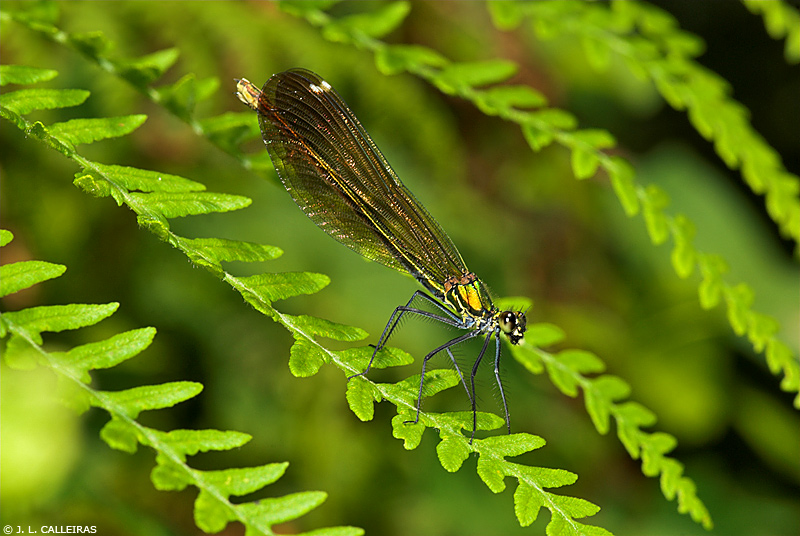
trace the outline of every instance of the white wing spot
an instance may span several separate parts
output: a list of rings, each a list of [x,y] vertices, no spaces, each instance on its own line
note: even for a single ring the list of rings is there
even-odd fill
[[[319,94],[332,89],[330,84],[323,80],[320,85],[316,85],[312,83],[309,84],[309,89],[313,92]]]

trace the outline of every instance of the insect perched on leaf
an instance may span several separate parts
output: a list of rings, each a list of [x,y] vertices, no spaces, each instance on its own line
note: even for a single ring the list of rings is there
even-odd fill
[[[494,371],[504,409],[507,428],[511,433],[508,408],[499,372],[501,349],[500,335],[504,334],[512,344],[519,344],[526,330],[526,317],[522,311],[500,310],[493,303],[484,285],[476,275],[468,270],[456,247],[440,226],[399,179],[359,121],[332,87],[315,73],[304,69],[293,69],[273,75],[261,90],[245,79],[237,80],[237,97],[257,112],[263,138],[277,174],[297,204],[314,223],[334,238],[365,257],[413,276],[428,292],[417,290],[406,304],[395,309],[384,329],[365,370],[348,378],[367,374],[377,354],[384,346],[404,315],[411,314],[435,320],[466,332],[430,351],[424,358],[414,423],[418,422],[427,362],[435,355],[445,351],[452,361],[470,400],[473,416],[471,442],[477,426],[475,374],[494,336]],[[470,374],[468,386],[451,349],[456,345],[478,336],[486,336]]]

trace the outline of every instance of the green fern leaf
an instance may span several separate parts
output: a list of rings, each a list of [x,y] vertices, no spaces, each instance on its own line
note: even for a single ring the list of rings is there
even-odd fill
[[[17,114],[24,115],[34,111],[72,107],[82,104],[90,96],[88,91],[76,89],[45,89],[35,88],[33,89],[24,89],[0,94],[0,105]]]
[[[554,141],[555,137],[552,131],[538,127],[532,124],[523,124],[521,128],[526,141],[533,151],[537,152],[549,145]]]
[[[572,519],[578,519],[595,515],[599,511],[599,507],[583,499],[568,496],[554,495],[552,500],[565,516]],[[588,534],[609,534],[603,529],[593,527],[597,532],[588,532]],[[583,530],[578,530],[575,534],[584,534]]]
[[[0,65],[0,86],[4,86],[10,84],[28,85],[51,80],[57,76],[58,72],[54,70],[18,65]]]
[[[671,253],[671,260],[674,268],[679,277],[686,278],[690,276],[694,270],[695,262],[697,253],[692,244],[696,231],[693,223],[684,216],[680,214],[673,219],[673,236],[675,241],[675,245]]]
[[[610,532],[600,527],[580,523],[566,517],[560,516],[551,520],[547,527],[547,533],[555,535],[584,536],[611,536]],[[572,497],[565,497],[563,499],[574,499]],[[579,499],[575,499],[577,502]],[[560,503],[558,506],[561,507]]]
[[[494,450],[494,455],[515,457],[540,448],[545,445],[545,440],[537,436],[525,433],[517,433],[504,436],[497,436],[491,437],[481,440],[481,448],[488,447]]]
[[[510,109],[526,109],[537,108],[547,105],[547,100],[544,95],[528,86],[518,85],[503,85],[489,88],[478,95],[476,99],[475,103],[481,111],[489,115],[496,115],[507,116]]]
[[[117,185],[128,190],[138,190],[144,192],[195,192],[205,190],[205,186],[200,183],[175,175],[125,166],[94,163],[92,168]]]
[[[376,355],[371,368],[380,369],[411,364],[414,360],[413,356],[404,351],[397,348],[389,347],[385,347]],[[356,371],[360,372],[365,369],[373,353],[373,347],[361,347],[351,349],[346,352],[346,362],[350,364]]]
[[[340,2],[337,0],[280,0],[279,4],[282,10],[293,15],[303,17],[321,17],[326,15],[322,12]]]
[[[124,415],[131,419],[136,419],[141,411],[167,408],[194,397],[202,391],[202,384],[184,381],[182,382],[172,382],[163,384],[137,387],[121,391],[97,391],[96,400],[91,403],[100,407],[114,407],[117,413]]]
[[[546,108],[525,115],[525,124],[531,124],[549,131],[553,134],[553,130],[573,131],[577,126],[577,120],[574,115],[564,110],[553,108]]]
[[[407,71],[412,71],[427,67],[439,67],[447,64],[447,60],[436,51],[427,47],[416,45],[409,45],[397,44],[381,47],[376,53],[375,61],[378,69],[384,74],[389,75],[398,74]]]
[[[266,304],[303,294],[314,294],[329,284],[330,280],[326,275],[306,272],[284,272],[282,273],[264,273],[252,276],[240,278],[242,286],[240,291],[249,302],[258,308],[262,299]]]
[[[186,472],[186,466],[173,460],[167,456],[160,452],[157,456],[157,464],[152,470],[150,476],[151,481],[156,489],[160,491],[181,491],[185,489],[189,486],[198,484],[191,472]],[[210,483],[209,472],[203,472],[203,480]]]
[[[507,456],[517,456],[542,447],[545,443],[544,439],[528,434],[512,434],[508,436],[496,436],[476,441],[480,454],[477,467],[478,474],[490,490],[495,493],[501,493],[506,487],[504,480],[506,476],[513,476],[519,479],[534,482],[542,475],[559,474],[562,478],[570,474],[574,482],[574,475],[566,471],[552,470],[535,467],[528,467],[509,462],[503,459]],[[539,484],[540,487],[554,487]]]
[[[28,337],[13,332],[13,323],[12,325],[6,313],[0,319],[0,330],[5,338],[11,332],[4,349],[3,357],[5,362],[10,368],[20,370],[30,370],[36,367],[40,356]]]
[[[127,116],[104,118],[82,119],[75,119],[65,122],[52,124],[49,128],[50,133],[74,145],[88,144],[99,140],[124,136],[135,130],[145,122],[147,116],[140,114]]]
[[[202,489],[194,503],[194,520],[196,525],[202,530],[207,533],[216,533],[220,532],[225,528],[232,517],[227,503],[219,498]]]
[[[338,527],[328,527],[319,529],[315,529],[311,531],[300,533],[296,536],[361,536],[364,534],[364,530],[358,527],[344,526]],[[247,532],[245,536],[251,536]]]
[[[245,158],[244,163],[245,167],[248,169],[263,171],[273,170],[274,169],[268,153],[265,149],[253,155],[249,155]]]
[[[488,10],[496,27],[508,31],[512,30],[518,27],[522,20],[523,12],[519,2],[504,0],[495,1],[487,3]]]
[[[565,350],[556,354],[556,360],[546,362],[547,370],[552,382],[565,394],[571,397],[577,396],[579,383],[578,385],[577,375],[602,372],[606,369],[604,363],[595,355],[589,352],[580,350]]]
[[[724,290],[723,295],[728,307],[727,311],[729,321],[735,333],[740,336],[746,334],[748,327],[751,313],[750,308],[754,299],[753,290],[742,282],[734,287],[729,287]]]
[[[517,70],[517,65],[511,61],[503,60],[486,60],[488,61],[476,62],[452,63],[445,66],[433,77],[432,82],[443,92],[449,94],[463,94],[475,87],[499,83],[513,76]]]
[[[669,195],[656,185],[650,184],[645,189],[642,198],[643,215],[651,242],[657,245],[666,241],[669,236],[669,222],[663,210],[669,206],[670,202]]]
[[[89,32],[68,34],[68,41],[81,53],[97,61],[101,60],[106,53],[112,48],[112,43],[107,39],[101,31],[93,31]]]
[[[703,279],[698,288],[700,304],[705,309],[710,309],[716,306],[720,301],[724,285],[722,279],[722,275],[728,271],[728,265],[719,255],[698,255],[698,262],[699,268]]]
[[[454,370],[446,369],[437,369],[425,373],[425,380],[423,386],[422,397],[430,397],[442,391],[458,385],[461,381],[458,375]],[[419,388],[421,376],[419,373],[394,384],[397,393],[407,398],[407,402],[411,405],[416,405],[415,393],[417,393]]]
[[[236,195],[207,192],[171,192],[155,191],[157,192],[145,193],[131,192],[129,196],[133,203],[139,205],[145,210],[150,210],[161,214],[166,218],[173,218],[237,210],[249,206],[252,201],[248,198]]]
[[[179,51],[176,47],[158,51],[138,58],[113,61],[116,72],[135,86],[144,87],[158,79],[177,61],[179,55]]]
[[[245,516],[257,518],[267,525],[279,524],[298,518],[321,505],[327,499],[327,494],[319,491],[309,491],[296,493],[277,498],[268,498],[244,504],[239,507]]]
[[[437,455],[442,466],[447,472],[454,472],[458,471],[469,456],[470,450],[463,439],[454,436],[444,435],[436,448]]]
[[[662,471],[665,460],[664,456],[673,450],[677,445],[677,441],[674,436],[664,433],[652,433],[641,449],[642,461],[642,473],[650,477],[658,476]]]
[[[11,232],[5,229],[0,229],[0,247],[2,247],[6,245],[12,241],[14,236]]]
[[[527,483],[521,482],[517,487],[514,494],[514,498],[515,514],[521,526],[524,527],[531,525],[537,518],[539,512],[544,505],[544,495]]]
[[[606,434],[610,428],[610,424],[609,419],[614,402],[627,398],[630,394],[630,386],[623,380],[617,376],[609,375],[604,375],[584,386],[585,405],[595,427],[600,434]]]
[[[284,315],[284,319],[297,331],[308,335],[319,336],[339,341],[351,342],[361,340],[367,337],[367,332],[359,328],[322,319],[310,316],[304,315],[293,316],[289,315]]]
[[[291,348],[289,365],[291,373],[296,377],[309,377],[315,375],[326,361],[326,357],[322,350],[317,345],[306,339],[297,339]]]
[[[13,323],[19,330],[23,330],[36,344],[41,344],[41,332],[57,332],[77,329],[94,324],[114,313],[118,307],[118,302],[100,305],[88,304],[75,304],[55,306],[45,306],[33,307],[19,311],[3,313],[7,323]]]
[[[124,421],[116,415],[112,415],[112,419],[105,424],[100,432],[101,439],[112,448],[124,452],[131,454],[136,453],[140,438],[137,430],[131,423]]]
[[[594,38],[590,36],[584,36],[581,41],[585,54],[591,66],[598,71],[604,71],[608,69],[612,56],[612,52],[606,40]]]
[[[573,148],[571,158],[571,164],[575,178],[580,180],[590,178],[595,174],[600,163],[599,155],[593,150],[589,150],[578,146]]]
[[[209,264],[220,268],[222,262],[261,262],[276,259],[284,253],[279,247],[247,242],[216,238],[204,238],[188,239],[179,237],[178,242],[181,248],[189,254],[191,260],[197,264],[205,265]]]
[[[633,459],[638,459],[640,454],[639,450],[640,440],[640,428],[651,426],[656,423],[656,417],[652,412],[640,404],[633,402],[627,402],[616,406],[614,412],[618,425],[618,436],[620,440]]]
[[[66,271],[66,266],[40,261],[24,261],[0,266],[0,297],[4,297],[44,281],[58,277]]]
[[[210,484],[230,495],[242,496],[256,491],[279,480],[284,474],[289,464],[285,463],[273,463],[255,467],[239,468],[203,472],[203,479]]]
[[[253,114],[248,112],[227,112],[216,116],[200,120],[199,124],[202,131],[208,138],[213,143],[218,145],[229,152],[238,152],[237,147],[246,140],[257,138],[260,134],[260,130],[257,123],[254,119]]]
[[[414,417],[411,412],[414,411],[410,409],[406,412],[398,413],[392,420],[393,437],[404,440],[404,448],[407,450],[413,450],[417,448],[421,442],[422,436],[425,430],[425,425],[422,423],[413,423]]]
[[[154,439],[164,443],[174,450],[181,460],[185,461],[186,456],[192,456],[200,452],[231,450],[242,446],[251,440],[251,436],[244,433],[232,431],[222,431],[210,429],[202,430],[192,430],[181,429],[164,432],[152,431]],[[142,442],[149,446],[153,446],[150,438]],[[190,391],[193,387],[187,386],[186,392]],[[190,384],[194,382],[179,382]]]
[[[390,33],[402,23],[410,10],[409,2],[398,1],[389,3],[371,12],[352,15],[340,18],[324,27],[323,32],[325,38],[335,42],[348,42],[352,40],[358,41],[364,37],[378,38]]]
[[[89,374],[91,370],[112,368],[118,364],[137,355],[150,345],[156,333],[154,328],[148,327],[117,334],[105,340],[86,344],[75,347],[64,353],[52,354],[54,361],[73,373],[78,380],[85,383],[89,383],[91,379]]]
[[[66,156],[70,158],[75,158],[75,149],[71,144],[51,135],[48,129],[41,122],[37,121],[31,124],[28,123],[18,115],[17,117],[12,119],[15,123],[18,121],[17,126],[24,130],[28,138],[37,139]]]
[[[175,115],[185,120],[190,120],[193,114],[197,103],[207,99],[216,92],[219,86],[219,80],[214,77],[201,80],[197,80],[196,75],[189,73],[173,84],[159,87],[158,92],[159,98],[166,108],[173,112]]]
[[[557,344],[565,339],[566,335],[562,329],[554,324],[546,323],[537,323],[529,326],[524,340],[531,346],[540,347],[548,347]]]
[[[362,421],[370,421],[374,416],[374,402],[380,402],[382,398],[379,391],[368,381],[363,380],[361,381],[351,381],[347,382],[346,398],[351,411]]]
[[[179,490],[194,484],[200,491],[194,509],[198,526],[205,530],[223,530],[230,520],[244,522],[248,534],[272,534],[271,525],[291,520],[322,503],[327,495],[320,492],[306,492],[243,504],[231,504],[230,495],[245,495],[277,481],[286,470],[286,464],[269,464],[257,467],[204,472],[193,469],[186,464],[186,458],[201,452],[239,448],[251,439],[247,434],[214,430],[177,430],[163,432],[145,427],[134,420],[141,411],[166,408],[197,395],[203,386],[190,381],[138,387],[114,392],[93,390],[88,384],[91,370],[111,367],[139,353],[151,343],[156,330],[147,328],[122,333],[100,342],[85,344],[60,353],[47,353],[41,346],[41,332],[71,329],[94,323],[113,312],[118,304],[98,306],[74,305],[41,307],[3,314],[0,319],[4,337],[11,331],[4,355],[6,362],[13,365],[15,354],[29,353],[32,365],[40,362],[58,374],[59,385],[72,386],[70,405],[81,411],[90,405],[107,410],[112,416],[100,432],[101,438],[112,448],[132,453],[142,444],[157,451],[156,466],[150,475],[156,489]],[[64,267],[35,262],[24,262],[3,267],[3,281],[8,289],[22,286],[19,281],[31,283],[59,275]],[[253,247],[242,251],[231,251],[232,244],[209,242],[211,248],[221,246],[221,256],[228,258],[246,257],[251,260],[272,257],[274,252]],[[322,323],[315,327],[317,332],[326,336],[344,338],[352,336],[352,331],[331,323]],[[360,529],[348,527],[315,530],[319,534],[361,534]],[[7,244],[14,236],[4,229],[0,234],[0,242]],[[54,266],[57,273],[50,273]]]
[[[505,474],[503,470],[503,461],[496,459],[483,456],[478,459],[477,473],[490,490],[494,493],[501,493],[506,487],[504,482]]]
[[[788,63],[795,64],[800,63],[800,15],[795,8],[788,3],[782,2],[762,2],[751,0],[743,0],[742,2],[752,13],[761,14],[764,20],[764,25],[769,35],[774,39],[786,38],[784,55]]]
[[[34,24],[43,26],[49,30],[59,17],[59,9],[56,2],[37,2],[33,3],[27,3],[23,4],[24,8],[22,7],[6,12],[12,19],[30,24]]]
[[[535,483],[537,488],[547,488],[552,489],[566,486],[574,484],[578,478],[575,474],[565,470],[542,467],[531,467],[517,466],[513,469],[519,471],[523,481]]]
[[[551,382],[563,393],[568,396],[573,397],[577,396],[578,392],[577,388],[578,386],[577,380],[570,370],[565,370],[564,365],[558,360],[553,360],[545,363]]]
[[[639,207],[637,192],[634,183],[635,172],[630,163],[620,157],[614,156],[610,158],[610,164],[605,167],[609,173],[612,185],[617,196],[622,204],[626,214],[630,217],[638,213]]]

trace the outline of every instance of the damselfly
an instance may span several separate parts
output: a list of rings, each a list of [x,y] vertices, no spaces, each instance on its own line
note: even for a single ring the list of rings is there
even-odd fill
[[[466,332],[434,349],[423,358],[415,422],[419,420],[426,366],[430,358],[442,352],[450,357],[470,400],[473,417],[471,442],[477,427],[475,376],[494,336],[494,373],[501,396],[507,428],[510,433],[508,406],[500,377],[501,333],[513,344],[519,344],[526,330],[526,317],[522,311],[500,310],[493,303],[485,286],[475,274],[469,271],[454,244],[436,221],[401,182],[359,121],[329,83],[307,69],[293,69],[272,76],[261,90],[245,79],[237,80],[237,97],[257,112],[263,138],[277,173],[296,203],[314,223],[337,240],[367,258],[412,275],[428,292],[417,290],[406,304],[395,309],[384,329],[365,370],[348,378],[367,374],[378,352],[382,349],[404,315],[410,314],[432,319]],[[486,337],[471,371],[468,385],[451,350],[454,346],[479,336]]]

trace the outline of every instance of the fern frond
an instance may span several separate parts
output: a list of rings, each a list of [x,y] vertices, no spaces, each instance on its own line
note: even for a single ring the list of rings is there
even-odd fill
[[[299,3],[291,7],[322,26],[325,37],[375,50],[376,63],[383,72],[413,71],[450,94],[458,94],[474,102],[483,112],[517,122],[534,150],[556,142],[570,149],[576,178],[587,178],[601,168],[607,171],[627,214],[642,212],[654,244],[674,236],[673,264],[680,275],[689,275],[697,265],[704,277],[699,290],[701,303],[715,305],[723,298],[729,305],[732,325],[741,326],[769,353],[775,346],[774,325],[751,311],[746,290],[728,286],[721,278],[724,264],[693,250],[690,221],[665,214],[665,196],[660,190],[636,186],[633,168],[625,161],[602,152],[616,143],[608,133],[576,130],[575,117],[563,111],[540,108],[546,104],[540,94],[524,86],[477,89],[478,85],[503,81],[515,68],[510,62],[492,61],[479,64],[453,64],[437,52],[424,47],[383,44],[376,40],[401,24],[410,4],[400,2],[389,4],[376,13],[331,20],[315,3]],[[231,260],[269,260],[280,253],[274,248],[241,242],[181,238],[170,231],[167,219],[190,213],[190,205],[205,210],[200,197],[191,203],[149,211],[158,199],[139,192],[196,192],[188,182],[174,190],[161,189],[153,171],[145,180],[151,184],[141,188],[121,183],[135,174],[130,168],[119,173],[124,178],[109,182],[109,173],[89,164],[77,175],[76,184],[98,196],[113,196],[118,203],[126,203],[137,213],[141,224],[184,252],[192,261],[229,282],[256,308],[280,322],[296,336],[289,363],[295,376],[313,375],[323,363],[332,362],[350,374],[362,370],[353,364],[369,358],[369,348],[332,352],[317,341],[318,336],[357,341],[362,331],[313,318],[288,316],[272,308],[274,302],[300,293],[315,292],[327,284],[326,276],[311,274],[237,278],[226,271],[221,263]],[[108,60],[108,42],[101,34],[65,35],[61,41],[102,65],[108,62],[107,70],[130,81],[153,99],[192,124],[221,147],[239,156],[237,144],[259,132],[251,114],[228,114],[199,121],[192,118],[196,102],[214,91],[216,80],[197,81],[189,74],[174,84],[156,89],[150,88],[178,57],[171,51],[140,61]],[[355,381],[348,383],[347,400],[359,418],[371,418],[373,402],[386,398],[399,406],[393,429],[413,449],[427,427],[438,427],[443,438],[436,450],[446,470],[458,470],[469,448],[458,442],[461,431],[471,426],[470,419],[458,414],[422,414],[420,426],[405,425],[416,407],[408,385],[380,386],[367,382]],[[575,530],[574,519],[596,507],[580,505],[580,498],[551,499],[535,479],[517,487],[515,507],[520,523],[535,516],[544,502],[570,513],[551,520],[549,532]],[[647,442],[637,437],[637,430],[649,422],[648,412],[634,406],[625,406],[619,437],[628,450],[641,450],[645,475],[652,471],[649,452],[668,452],[667,441],[652,441],[651,450],[644,449]],[[598,429],[608,428],[612,405],[605,400],[618,400],[627,387],[609,376],[593,379],[600,386],[594,394],[584,388],[587,410]],[[553,361],[546,368],[554,384],[566,392],[576,393],[583,384]],[[595,372],[598,360],[575,352],[557,356],[584,373]],[[586,39],[586,53],[601,67],[611,53],[603,41]],[[458,383],[453,374],[431,372],[429,396]],[[271,168],[265,151],[256,156],[239,158],[248,169]],[[775,361],[791,377],[792,355],[785,346],[775,351]],[[487,430],[500,426],[497,415],[481,414],[478,427]],[[504,462],[501,445],[488,445],[482,456],[497,455]],[[388,351],[381,354],[377,361],[391,362]],[[54,134],[40,123],[36,132]],[[673,469],[662,469],[662,483],[666,473],[674,474]],[[547,24],[540,23],[537,30],[545,33]],[[691,40],[681,45],[691,49]],[[579,531],[591,533],[593,526]],[[53,138],[68,142],[63,135]]]
[[[144,114],[127,116],[103,118],[77,119],[51,125],[49,130],[55,136],[69,142],[73,145],[87,144],[106,139],[124,136],[132,132],[142,125],[147,118]]]
[[[199,491],[194,507],[195,523],[206,532],[220,532],[233,520],[243,523],[248,534],[274,535],[273,525],[296,519],[323,503],[327,495],[322,492],[303,492],[246,503],[233,503],[230,498],[255,492],[277,481],[285,473],[288,463],[274,463],[254,467],[209,471],[198,470],[188,465],[187,458],[202,452],[231,450],[247,443],[251,436],[239,432],[210,430],[176,430],[165,432],[144,426],[136,420],[142,411],[168,408],[196,396],[202,389],[202,384],[184,381],[136,387],[119,391],[100,391],[91,386],[91,371],[112,367],[137,355],[149,346],[155,335],[155,328],[144,328],[115,335],[105,340],[81,345],[64,352],[48,352],[43,345],[42,333],[76,329],[96,324],[116,311],[118,303],[99,305],[77,304],[35,307],[0,314],[1,335],[5,341],[4,360],[10,367],[24,369],[42,366],[57,374],[65,402],[80,412],[92,406],[105,410],[111,418],[101,431],[100,436],[111,447],[132,454],[140,444],[156,450],[156,465],[151,474],[153,485],[160,490],[181,490],[193,485]],[[57,277],[66,270],[64,266],[38,261],[28,261],[0,266],[3,284],[1,298],[45,280]],[[333,527],[319,530],[319,534],[360,535],[364,531],[354,527]],[[11,232],[2,230],[2,246],[12,239]]]
[[[727,283],[718,256],[697,250],[694,244],[694,224],[682,214],[670,215],[668,195],[654,185],[639,186],[633,166],[623,158],[604,151],[617,143],[609,133],[595,130],[576,130],[577,120],[566,111],[550,108],[529,109],[529,102],[545,103],[529,92],[523,107],[511,99],[486,106],[487,94],[496,89],[475,87],[487,81],[498,82],[514,73],[512,63],[495,60],[474,65],[453,63],[437,52],[420,46],[388,45],[362,27],[349,22],[347,36],[337,32],[337,39],[373,51],[376,65],[388,75],[406,71],[428,80],[442,91],[475,102],[483,111],[519,124],[527,142],[535,152],[556,141],[571,151],[573,172],[578,179],[590,177],[599,169],[605,170],[627,216],[634,216],[641,211],[653,244],[661,244],[669,237],[673,239],[672,266],[681,278],[689,277],[697,268],[704,277],[699,287],[700,304],[709,309],[724,301],[734,333],[747,336],[756,352],[764,352],[771,373],[782,375],[781,390],[796,393],[794,405],[800,409],[800,363],[786,344],[779,339],[775,320],[751,308],[753,300],[743,299],[753,291],[744,283]],[[602,68],[604,54],[623,54],[631,67],[650,77],[673,107],[689,109],[690,119],[706,135],[716,139],[716,149],[729,166],[740,166],[744,177],[756,193],[764,193],[768,211],[786,234],[800,240],[800,179],[785,171],[776,152],[757,134],[741,112],[743,107],[731,99],[723,80],[690,60],[699,50],[695,36],[678,30],[673,18],[658,9],[633,2],[615,2],[611,8],[601,4],[553,2],[494,2],[487,4],[498,27],[510,30],[529,18],[534,30],[541,39],[568,32],[580,32],[588,53]],[[324,31],[330,25],[344,26],[313,4],[283,2],[286,11],[301,16]]]
[[[713,142],[716,152],[729,168],[741,170],[744,180],[756,194],[764,195],[768,212],[784,234],[800,243],[800,179],[786,170],[778,154],[755,130],[749,122],[747,109],[730,97],[730,87],[724,79],[693,61],[702,49],[702,43],[696,36],[680,30],[675,20],[667,13],[653,6],[635,2],[614,2],[609,6],[600,4],[580,5],[557,2],[490,2],[489,7],[497,25],[504,29],[512,29],[529,17],[534,32],[542,39],[564,34],[581,37],[588,59],[597,58],[599,48],[607,55],[615,54],[624,59],[633,72],[652,80],[656,88],[673,108],[687,111],[689,120],[703,137]],[[793,9],[780,2],[753,2],[746,5],[765,14],[765,22],[774,37],[789,34],[789,40],[800,45],[800,33],[797,28],[800,17]],[[604,69],[607,63],[592,61],[595,68]],[[799,46],[794,46],[793,57],[797,56]]]
[[[3,11],[1,15],[5,19],[12,20],[78,53],[108,73],[127,82],[136,90],[156,104],[160,105],[190,126],[195,133],[206,136],[209,141],[238,160],[247,169],[258,171],[272,170],[272,166],[265,151],[260,159],[245,155],[237,147],[243,132],[257,131],[257,126],[251,114],[226,114],[201,120],[195,117],[194,112],[197,104],[211,97],[219,88],[219,80],[215,78],[199,79],[193,74],[187,74],[175,83],[152,87],[179,60],[180,52],[177,48],[169,48],[135,58],[116,58],[111,56],[112,43],[102,32],[72,33],[57,28],[58,8],[57,4],[49,4],[46,10],[37,5],[23,6],[14,11]],[[37,75],[32,71],[25,73],[15,66],[7,66],[7,83],[29,84],[48,80],[56,75],[39,68]],[[16,112],[22,115],[28,112]]]
[[[764,20],[764,24],[768,34],[774,39],[785,39],[785,49],[784,53],[786,61],[791,64],[800,63],[800,14],[796,8],[785,2],[761,2],[754,0],[741,0],[746,8],[755,14],[760,14]]]
[[[0,86],[4,86],[10,84],[28,85],[51,80],[57,76],[58,72],[51,69],[45,69],[27,66],[17,65],[0,65]]]
[[[43,281],[58,277],[63,274],[66,269],[63,265],[59,265],[40,261],[22,261],[17,263],[0,266],[0,297],[4,297]],[[0,244],[3,246],[8,242]]]
[[[649,433],[641,429],[655,425],[657,419],[652,412],[636,402],[624,401],[630,394],[630,386],[619,377],[610,375],[590,377],[585,375],[603,373],[606,367],[596,355],[582,350],[565,350],[552,354],[540,348],[561,341],[565,336],[558,327],[547,324],[538,324],[531,327],[529,335],[523,345],[511,349],[516,359],[532,372],[539,373],[546,370],[553,384],[567,396],[576,397],[579,389],[583,391],[586,409],[598,433],[605,434],[609,431],[611,417],[616,421],[618,437],[632,458],[642,460],[642,473],[651,477],[659,476],[662,490],[665,497],[671,500],[677,497],[679,511],[689,513],[694,521],[700,523],[707,529],[712,529],[711,517],[706,507],[697,495],[694,482],[683,474],[683,465],[666,455],[678,445],[674,436],[661,432]]]
[[[189,239],[171,232],[168,220],[172,218],[235,210],[249,206],[250,200],[241,196],[203,191],[204,185],[182,177],[149,170],[93,162],[81,156],[64,135],[73,132],[65,122],[56,134],[40,122],[31,123],[15,112],[14,122],[21,129],[78,163],[83,170],[75,174],[74,184],[95,197],[111,197],[120,205],[124,204],[137,214],[137,220],[140,225],[183,252],[192,261],[223,279],[240,293],[246,301],[258,310],[282,324],[293,333],[298,348],[292,350],[293,357],[301,354],[300,348],[317,348],[316,357],[302,364],[296,358],[291,362],[292,371],[305,377],[316,372],[322,363],[334,361],[344,368],[348,367],[335,352],[322,348],[314,339],[318,336],[348,341],[361,340],[367,333],[360,329],[310,317],[295,317],[281,313],[272,307],[274,302],[298,295],[314,293],[328,285],[328,276],[304,272],[292,273],[266,273],[239,278],[225,270],[221,263],[234,260],[253,262],[274,259],[281,251],[274,247],[220,239]],[[96,126],[94,137],[104,137],[101,121],[91,123]],[[82,130],[87,121],[71,124],[77,130]],[[0,103],[0,112],[4,113],[9,109]]]

